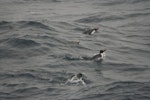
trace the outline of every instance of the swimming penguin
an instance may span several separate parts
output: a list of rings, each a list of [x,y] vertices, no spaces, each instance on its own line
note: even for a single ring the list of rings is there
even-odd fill
[[[85,34],[91,35],[98,31],[99,28],[98,27],[96,28],[90,29],[82,33]]]
[[[101,51],[100,49],[99,54],[94,55],[92,58],[92,60],[99,60],[104,58],[106,49],[102,50]]]
[[[74,75],[69,79],[67,80],[65,84],[70,83],[81,83],[82,85],[86,85],[86,84],[83,79],[83,74],[81,73],[77,73],[79,74]]]

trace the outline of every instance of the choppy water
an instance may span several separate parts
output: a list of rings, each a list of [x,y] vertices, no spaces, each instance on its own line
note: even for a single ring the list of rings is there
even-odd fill
[[[150,25],[150,0],[1,0],[0,3],[0,100],[150,100]],[[84,74],[84,79],[88,86],[76,85],[64,85],[65,82],[70,76],[80,72]],[[100,62],[84,59],[90,57],[94,54],[99,52],[99,49],[107,49],[106,58]],[[99,31],[93,35],[87,35],[81,33],[88,28],[98,27],[100,27]],[[72,41],[80,40],[80,44],[73,43]]]

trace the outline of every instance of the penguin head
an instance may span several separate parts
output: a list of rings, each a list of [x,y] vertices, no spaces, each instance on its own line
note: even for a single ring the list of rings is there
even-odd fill
[[[102,49],[104,50],[100,50],[100,54],[106,51],[106,49]]]

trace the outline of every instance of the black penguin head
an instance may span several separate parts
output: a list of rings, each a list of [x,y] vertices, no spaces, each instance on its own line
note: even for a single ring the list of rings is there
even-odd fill
[[[82,73],[78,73],[77,76],[79,78],[83,77],[83,74]]]
[[[97,27],[93,29],[96,31],[98,31],[99,28]]]
[[[102,50],[100,50],[100,54],[106,51],[106,49]]]

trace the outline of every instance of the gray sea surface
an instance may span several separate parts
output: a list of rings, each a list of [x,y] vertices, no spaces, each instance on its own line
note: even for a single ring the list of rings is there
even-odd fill
[[[0,0],[0,100],[150,100],[150,0]],[[83,73],[84,75],[83,79],[87,85],[77,84],[65,84],[66,80],[71,76],[78,73]],[[87,59],[98,53],[100,49],[107,49],[105,58],[101,61],[96,61]],[[85,30],[99,26],[99,31],[92,35],[82,34]],[[74,41],[80,41],[79,44]]]

